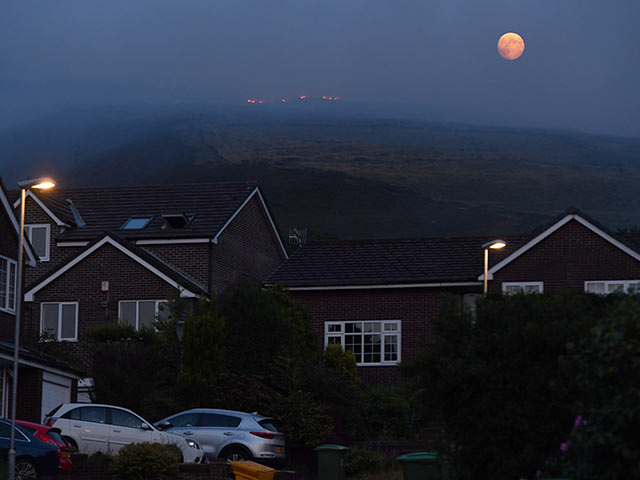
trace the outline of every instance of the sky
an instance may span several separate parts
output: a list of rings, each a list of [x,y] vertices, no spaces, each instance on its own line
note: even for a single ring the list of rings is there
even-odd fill
[[[379,112],[402,112],[427,119],[493,125],[528,126],[640,137],[640,2],[636,0],[111,0],[3,0],[0,4],[0,103],[4,122],[20,119],[31,111],[50,106],[128,102],[206,102],[243,103],[249,98],[262,98],[339,96],[344,104],[375,106]],[[511,30],[523,36],[527,48],[521,58],[512,62],[502,59],[495,50],[498,37]]]

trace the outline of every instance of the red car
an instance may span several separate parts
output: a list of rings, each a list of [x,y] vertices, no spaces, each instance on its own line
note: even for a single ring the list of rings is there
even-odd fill
[[[44,425],[18,420],[16,420],[16,424],[20,425],[25,430],[44,442],[49,443],[53,445],[58,446],[59,450],[58,454],[60,461],[60,467],[63,472],[69,473],[72,471],[71,452],[70,446],[62,439],[59,429]]]

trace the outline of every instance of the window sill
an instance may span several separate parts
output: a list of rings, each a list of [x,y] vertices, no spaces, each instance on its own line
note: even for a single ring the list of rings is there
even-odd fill
[[[396,361],[398,362],[393,362],[365,363],[357,363],[356,366],[359,367],[370,367],[391,366],[398,366],[400,365],[400,361]]]

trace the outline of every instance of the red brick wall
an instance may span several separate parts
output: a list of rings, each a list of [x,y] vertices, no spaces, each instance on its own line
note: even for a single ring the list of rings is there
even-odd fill
[[[208,266],[209,244],[202,243],[196,244],[178,244],[156,245],[144,245],[141,247],[160,258],[206,288],[208,285]]]
[[[436,312],[443,297],[453,293],[454,289],[428,288],[409,289],[336,290],[332,291],[292,291],[292,296],[301,303],[311,318],[314,332],[318,337],[319,347],[324,348],[324,321],[371,320],[401,320],[401,361],[412,360],[422,349],[422,340],[428,337],[430,332],[428,318]],[[365,382],[390,384],[398,382],[402,376],[398,366],[361,366],[358,373]]]
[[[240,279],[247,278],[256,279],[261,282],[278,267],[280,263],[284,260],[284,256],[272,228],[268,223],[267,215],[255,195],[236,217],[219,238],[217,244],[213,245],[212,264],[213,287],[217,292],[221,292],[231,284]]]
[[[118,315],[118,302],[122,300],[162,300],[170,297],[173,287],[138,263],[107,243],[54,281],[35,294],[33,302],[25,303],[24,335],[38,335],[40,327],[40,302],[78,302],[78,342],[73,342],[72,350],[82,366],[88,367],[90,363],[86,332],[89,328],[117,321]],[[109,281],[109,293],[101,292],[101,281]],[[107,301],[107,309],[101,304]]]
[[[18,254],[18,240],[13,226],[4,208],[0,204],[0,255],[16,261]],[[14,329],[14,322],[15,318],[13,314],[4,311],[0,311],[0,340],[13,343]]]
[[[21,368],[19,371],[18,384],[18,394],[16,406],[16,417],[22,420],[40,423],[41,419],[40,417],[42,402],[42,370],[31,368]]]
[[[544,282],[544,292],[551,292],[561,290],[571,290],[584,291],[584,282],[592,280],[640,280],[640,263],[624,252],[576,221],[572,220],[495,274],[494,280],[489,282],[489,291],[500,292],[502,288],[502,282],[511,282],[540,281]]]

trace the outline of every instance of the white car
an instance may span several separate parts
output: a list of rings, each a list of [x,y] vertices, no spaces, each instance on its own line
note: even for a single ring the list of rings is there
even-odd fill
[[[167,432],[160,431],[151,424],[130,410],[122,407],[98,404],[76,403],[65,403],[56,408],[44,418],[43,423],[61,430],[61,436],[81,453],[92,454],[99,451],[113,456],[125,445],[144,442],[168,444],[175,444],[182,452],[182,461],[189,463],[201,463],[203,456],[203,452],[197,441]]]

